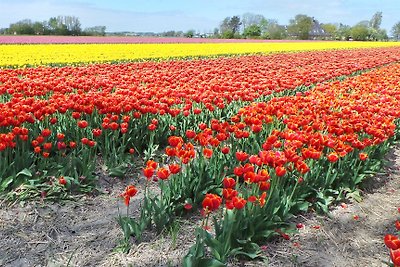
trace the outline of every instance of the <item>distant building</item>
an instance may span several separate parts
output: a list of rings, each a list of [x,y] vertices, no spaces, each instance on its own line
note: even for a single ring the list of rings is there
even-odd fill
[[[313,24],[311,29],[309,33],[309,38],[312,39],[322,39],[326,38],[331,37],[330,34],[326,33],[324,29],[323,29],[321,25],[317,20],[313,19]]]

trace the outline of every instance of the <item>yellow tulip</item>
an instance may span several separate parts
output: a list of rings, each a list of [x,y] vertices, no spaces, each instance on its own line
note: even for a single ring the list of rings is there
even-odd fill
[[[204,57],[209,57],[225,55],[239,55],[246,54],[288,52],[315,50],[340,49],[363,48],[396,46],[400,44],[397,42],[325,42],[311,41],[309,42],[275,42],[253,43],[202,43],[146,44],[44,44],[0,45],[0,67],[8,67],[12,66],[17,67],[56,64],[66,65],[70,64],[112,62],[147,60],[165,60],[179,58]]]

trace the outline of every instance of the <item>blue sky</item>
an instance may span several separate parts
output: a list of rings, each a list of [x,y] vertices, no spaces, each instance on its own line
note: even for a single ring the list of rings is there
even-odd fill
[[[174,1],[160,0],[39,0],[0,0],[0,28],[8,27],[10,23],[28,18],[34,21],[44,21],[53,16],[64,15],[72,15],[79,18],[83,28],[91,26],[102,25],[107,27],[107,31],[161,32],[171,30],[180,30],[185,31],[192,29],[198,32],[212,32],[226,16],[241,15],[247,12],[264,15],[266,18],[275,19],[281,24],[288,24],[289,20],[297,14],[304,14],[314,17],[321,23],[340,22],[351,26],[362,20],[369,20],[376,11],[383,11],[382,28],[388,29],[389,34],[393,25],[400,20],[400,0],[394,0],[266,0],[178,0]]]

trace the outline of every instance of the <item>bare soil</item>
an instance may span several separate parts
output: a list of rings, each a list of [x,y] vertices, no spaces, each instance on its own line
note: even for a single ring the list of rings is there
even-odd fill
[[[195,216],[177,221],[174,228],[156,236],[153,232],[146,233],[142,243],[136,245],[132,239],[132,247],[129,253],[116,252],[115,250],[123,236],[116,220],[117,216],[127,211],[119,197],[120,193],[128,183],[134,183],[132,179],[123,181],[109,178],[101,183],[102,189],[110,193],[93,197],[83,196],[74,201],[64,201],[60,203],[52,203],[36,201],[15,204],[10,206],[3,203],[0,207],[0,266],[12,267],[55,266],[180,266],[183,257],[195,240],[194,229],[200,222],[200,218]],[[305,214],[297,216],[293,222],[305,224],[303,228],[289,240],[277,239],[266,242],[262,245],[269,262],[231,260],[227,266],[303,266],[307,267],[326,266],[386,266],[383,262],[390,258],[383,241],[384,234],[394,232],[394,222],[399,216],[397,209],[400,205],[400,147],[396,147],[388,157],[389,164],[385,169],[385,174],[377,175],[366,182],[363,191],[363,200],[359,203],[352,201],[332,208],[328,215]],[[140,195],[134,199],[132,207],[139,207]],[[137,212],[137,208],[132,208],[131,214]]]

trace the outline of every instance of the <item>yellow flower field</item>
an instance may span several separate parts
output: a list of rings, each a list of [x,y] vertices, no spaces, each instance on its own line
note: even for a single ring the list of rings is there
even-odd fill
[[[0,66],[10,66],[19,67],[31,65],[64,64],[99,62],[124,61],[147,59],[160,59],[211,56],[240,54],[284,52],[295,51],[337,49],[363,48],[376,47],[398,46],[400,43],[392,42],[312,42],[276,42],[254,43],[207,43],[163,44],[50,44],[28,45],[0,45]]]

